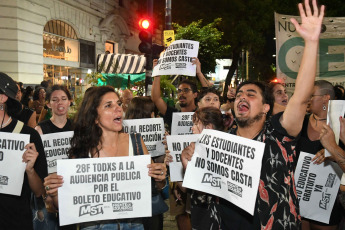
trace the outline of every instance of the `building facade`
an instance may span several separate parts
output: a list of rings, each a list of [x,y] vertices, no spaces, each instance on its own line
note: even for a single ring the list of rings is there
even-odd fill
[[[64,84],[77,85],[82,84],[87,72],[96,69],[96,55],[103,53],[139,54],[138,47],[140,41],[138,37],[139,29],[137,24],[138,20],[137,12],[140,1],[128,0],[1,0],[0,5],[0,71],[6,73],[14,79],[25,84],[38,84],[43,80],[50,80],[55,84]],[[156,31],[157,37],[156,42],[160,40],[161,31]]]

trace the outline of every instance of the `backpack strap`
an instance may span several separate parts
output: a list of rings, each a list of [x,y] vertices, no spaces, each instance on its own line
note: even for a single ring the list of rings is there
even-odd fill
[[[18,120],[16,125],[13,131],[11,132],[14,133],[20,133],[24,125],[24,123]]]
[[[133,147],[133,151],[134,155],[143,155],[143,152],[141,140],[141,134],[135,133],[131,133],[130,135],[132,142]]]

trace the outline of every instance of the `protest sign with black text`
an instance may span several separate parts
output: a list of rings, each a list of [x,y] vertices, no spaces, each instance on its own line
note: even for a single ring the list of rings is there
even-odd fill
[[[184,177],[183,186],[192,189],[207,193],[212,194],[225,199],[252,215],[253,215],[255,206],[262,164],[262,160],[265,144],[260,142],[234,135],[214,130],[204,129],[201,134],[195,146],[195,151],[191,161],[188,164]]]
[[[192,65],[192,58],[198,56],[199,42],[195,41],[187,40],[178,40],[171,43],[159,59],[158,64],[154,67],[153,71],[152,76],[171,75],[179,75],[196,76],[196,65]]]
[[[143,119],[135,119],[123,120],[123,129],[125,133],[140,133],[143,140],[145,144],[147,149],[152,157],[163,155],[165,154],[165,148],[162,142],[164,137],[165,131],[163,118],[145,118]]]
[[[98,158],[78,159],[58,160],[57,167],[57,174],[63,176],[64,180],[63,186],[59,188],[58,192],[60,225],[66,225],[76,223],[104,220],[113,220],[127,218],[146,217],[152,215],[151,206],[151,179],[148,175],[148,170],[147,165],[151,163],[151,159],[150,155],[140,155],[142,156],[122,157],[108,157]]]
[[[72,131],[67,131],[69,132],[64,132],[47,134],[41,135],[42,140],[46,157],[48,169],[48,174],[56,172],[56,168],[57,160],[62,159],[68,159],[68,154],[67,156],[68,151],[70,148],[70,141],[73,136],[74,132]]]
[[[24,134],[19,134],[3,132],[0,132],[0,193],[13,195],[20,196],[23,184],[25,171],[26,163],[23,162],[23,155],[25,151],[24,147],[29,143],[30,139],[30,135]]]
[[[189,146],[191,142],[196,142],[198,138],[201,135],[197,134],[194,134],[190,135],[186,135],[182,137],[183,136],[177,135],[171,135],[167,136],[167,145],[171,155],[174,161],[169,163],[170,179],[171,182],[179,181],[183,181],[183,166],[181,160],[181,156],[182,150]]]
[[[328,224],[329,220],[339,188],[342,174],[342,170],[340,168],[335,162],[327,161],[319,165],[315,164],[311,161],[315,155],[303,152],[301,152],[298,161],[295,172],[295,182],[297,195],[299,200],[300,212],[301,216],[313,220]]]
[[[173,114],[171,128],[171,135],[181,135],[192,134],[192,129],[191,129],[193,125],[193,116],[194,112],[174,112]]]

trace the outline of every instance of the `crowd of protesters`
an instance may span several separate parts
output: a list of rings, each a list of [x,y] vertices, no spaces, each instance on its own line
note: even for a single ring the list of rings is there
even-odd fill
[[[191,61],[196,67],[197,78],[185,79],[179,82],[177,90],[178,108],[168,106],[161,95],[160,76],[155,77],[153,81],[151,97],[135,97],[130,89],[124,90],[121,96],[110,86],[91,87],[86,92],[73,120],[68,117],[69,108],[72,102],[71,94],[65,86],[48,84],[44,82],[34,90],[29,86],[24,89],[22,84],[14,82],[6,73],[0,73],[0,133],[17,133],[30,135],[30,143],[26,145],[22,158],[26,165],[22,191],[20,196],[0,194],[0,229],[33,229],[37,230],[52,229],[143,229],[158,230],[163,229],[163,212],[148,218],[137,218],[87,222],[75,225],[60,226],[58,191],[64,184],[63,178],[55,173],[48,174],[46,157],[40,135],[70,131],[74,131],[68,155],[69,159],[132,156],[149,153],[143,140],[135,134],[123,133],[123,120],[162,117],[167,128],[166,136],[171,128],[173,112],[194,112],[192,134],[199,134],[205,129],[212,129],[265,143],[259,186],[253,216],[228,201],[217,196],[183,187],[182,182],[167,183],[169,176],[167,172],[172,158],[167,147],[165,154],[159,157],[154,157],[148,166],[148,174],[151,178],[152,196],[161,195],[164,188],[169,184],[170,213],[175,216],[178,229],[188,230],[245,229],[344,229],[345,184],[339,188],[339,195],[333,207],[329,224],[301,217],[295,183],[294,174],[300,151],[315,154],[313,160],[317,165],[327,161],[335,161],[345,173],[345,119],[340,116],[340,141],[337,145],[334,132],[326,122],[329,100],[345,100],[344,87],[322,80],[315,81],[319,38],[324,14],[324,6],[317,8],[316,0],[312,0],[312,6],[305,0],[305,6],[298,4],[302,21],[291,20],[297,31],[304,40],[305,47],[293,94],[289,97],[283,84],[248,81],[229,87],[222,100],[221,94],[201,72],[201,65],[197,57]],[[196,143],[192,143],[181,152],[183,169],[187,170],[188,162],[192,159]],[[325,157],[325,148],[330,153],[331,157]],[[153,60],[153,67],[157,64],[157,60]],[[202,86],[198,91],[197,82]],[[270,160],[274,156],[275,164]]]

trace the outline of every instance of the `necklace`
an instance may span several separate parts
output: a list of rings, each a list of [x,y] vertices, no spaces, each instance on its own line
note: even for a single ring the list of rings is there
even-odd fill
[[[1,129],[6,126],[7,126],[11,119],[11,115],[6,122],[7,123],[5,123],[1,125]]]
[[[263,130],[261,129],[257,132],[250,138],[248,139],[253,139]],[[243,137],[240,133],[238,129],[237,130],[237,135]]]
[[[327,120],[327,118],[317,119],[313,113],[313,117],[315,121],[316,125],[317,128],[317,122],[319,121],[323,121]]]

